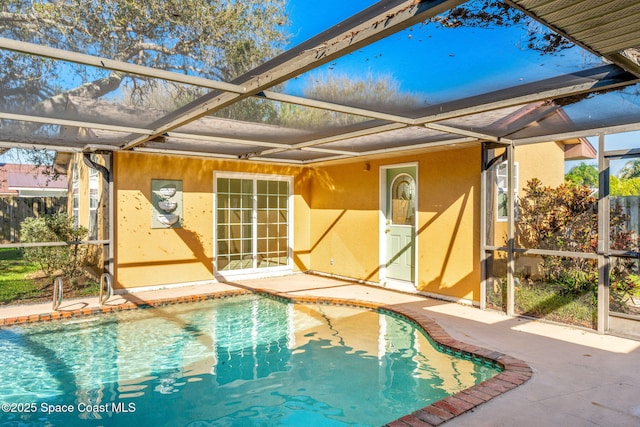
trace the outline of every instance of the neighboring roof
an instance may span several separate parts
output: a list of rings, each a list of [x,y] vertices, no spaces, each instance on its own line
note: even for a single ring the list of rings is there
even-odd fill
[[[0,195],[18,196],[20,191],[29,190],[67,191],[67,177],[54,175],[51,168],[39,166],[23,164],[0,164]]]

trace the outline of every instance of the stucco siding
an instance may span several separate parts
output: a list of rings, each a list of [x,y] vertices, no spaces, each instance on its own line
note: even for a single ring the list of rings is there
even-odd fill
[[[467,148],[436,151],[390,159],[361,160],[323,166],[283,166],[231,161],[130,153],[115,153],[116,284],[119,289],[205,281],[214,279],[214,172],[238,172],[244,174],[271,174],[293,176],[293,231],[292,250],[294,271],[313,271],[381,284],[381,267],[380,242],[384,232],[384,213],[380,211],[381,185],[381,168],[410,164],[416,167],[418,191],[416,278],[417,290],[453,298],[480,301],[480,147]],[[151,228],[152,203],[151,179],[180,180],[183,186],[183,219],[182,228]],[[526,161],[539,162],[528,147],[518,148],[522,186],[527,178]],[[552,181],[563,172],[553,165],[545,170],[551,175],[544,181]],[[557,145],[543,146],[543,156],[556,155]]]
[[[294,177],[294,246],[307,247],[307,216],[304,200],[307,195],[304,189],[307,184],[301,177],[302,168],[259,165],[247,162],[236,162],[180,157],[123,153],[116,153],[115,158],[116,273],[115,283],[117,288],[131,288],[214,280],[214,172],[240,172],[248,174],[271,174],[290,175]],[[152,204],[151,179],[178,180],[182,181],[183,209],[182,227],[178,228],[151,228]],[[295,268],[306,269],[306,255],[298,255],[294,264]]]
[[[417,261],[416,270],[418,290],[462,299],[479,300],[480,273],[479,266],[479,206],[480,148],[469,148],[434,152],[382,161],[370,161],[368,170],[364,161],[320,168],[318,176],[325,178],[321,181],[312,181],[311,236],[312,243],[311,270],[373,282],[379,282],[381,263],[379,253],[381,230],[380,191],[380,167],[411,163],[417,165],[418,185]]]
[[[479,252],[480,161],[481,155],[480,147],[461,150],[440,151],[420,158],[419,176],[420,180],[420,208],[418,230],[419,239],[418,290],[469,300],[478,301],[480,285]]]

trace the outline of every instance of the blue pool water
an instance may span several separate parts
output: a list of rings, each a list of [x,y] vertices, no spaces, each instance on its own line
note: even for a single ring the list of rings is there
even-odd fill
[[[340,306],[288,304],[267,298],[247,296],[123,312],[68,321],[0,329],[0,359],[2,366],[0,381],[0,425],[83,426],[306,426],[381,425],[497,374],[496,368],[453,357],[436,350],[427,338],[410,323],[400,318],[372,311]]]

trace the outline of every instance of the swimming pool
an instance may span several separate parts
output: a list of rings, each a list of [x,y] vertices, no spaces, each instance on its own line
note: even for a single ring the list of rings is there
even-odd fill
[[[439,352],[422,332],[403,319],[379,312],[343,306],[291,304],[256,296],[243,296],[202,302],[115,313],[66,321],[0,329],[0,358],[3,368],[0,384],[0,426],[22,422],[31,425],[169,425],[174,426],[231,425],[381,425],[487,379],[499,371],[490,363],[476,363]]]

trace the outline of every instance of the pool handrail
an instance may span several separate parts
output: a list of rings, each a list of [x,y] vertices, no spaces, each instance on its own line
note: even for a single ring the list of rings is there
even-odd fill
[[[113,295],[112,280],[110,273],[103,273],[100,278],[99,297],[99,305],[101,306],[107,302],[109,298]],[[106,284],[106,289],[104,288]]]
[[[53,288],[53,297],[52,310],[57,311],[62,302],[63,296],[63,282],[62,277],[58,277],[54,279]]]

